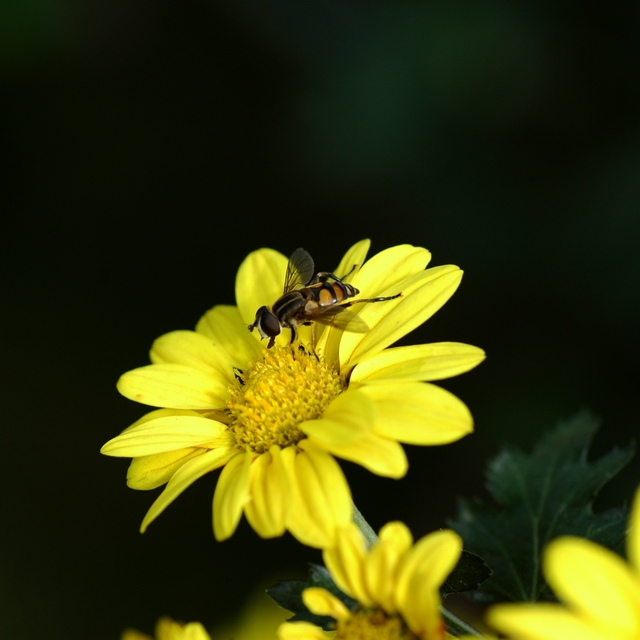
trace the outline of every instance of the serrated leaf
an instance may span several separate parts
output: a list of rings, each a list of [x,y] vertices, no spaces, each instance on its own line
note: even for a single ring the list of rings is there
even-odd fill
[[[332,630],[334,621],[332,617],[315,615],[308,610],[302,601],[302,592],[308,587],[322,587],[340,599],[351,611],[357,606],[357,602],[342,592],[335,584],[328,570],[324,567],[309,563],[309,578],[305,581],[300,580],[282,581],[266,590],[267,594],[280,606],[294,614],[294,616],[288,619],[288,622],[305,621],[312,623],[327,631]]]
[[[448,595],[452,593],[459,593],[476,590],[482,582],[489,578],[491,574],[491,570],[480,556],[465,550],[463,550],[458,562],[441,587],[440,592],[443,599]]]
[[[479,500],[459,500],[457,518],[449,524],[464,538],[466,547],[482,556],[493,571],[493,575],[471,597],[485,602],[502,601],[533,601],[553,598],[540,573],[541,555],[545,545],[554,538],[565,534],[583,537],[615,550],[623,542],[628,514],[627,509],[616,508],[597,514],[593,513],[592,504],[600,489],[630,461],[634,452],[633,443],[623,449],[614,449],[596,461],[587,462],[587,453],[592,439],[599,426],[598,421],[586,411],[544,436],[530,455],[513,448],[506,448],[488,465],[486,486],[501,508],[490,507]]]

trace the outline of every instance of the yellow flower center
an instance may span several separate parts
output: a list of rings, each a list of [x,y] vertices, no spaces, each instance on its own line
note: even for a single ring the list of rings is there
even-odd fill
[[[345,385],[340,376],[319,357],[308,352],[300,345],[265,349],[261,357],[254,358],[245,370],[236,372],[236,382],[229,387],[230,398],[228,405],[231,420],[228,428],[233,435],[237,447],[244,451],[247,445],[252,452],[264,453],[274,444],[284,447],[295,445],[307,436],[297,426],[304,421],[319,418],[333,399],[340,394]]]
[[[356,612],[349,618],[338,622],[335,640],[419,640],[408,628],[398,615],[390,615],[379,609],[363,609]]]

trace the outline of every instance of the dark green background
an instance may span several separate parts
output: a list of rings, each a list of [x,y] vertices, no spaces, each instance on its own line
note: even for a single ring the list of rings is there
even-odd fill
[[[198,2],[5,0],[0,9],[0,190],[3,215],[3,481],[0,528],[0,635],[7,638],[115,639],[127,624],[149,630],[160,613],[214,625],[239,606],[252,585],[285,569],[294,574],[319,556],[289,538],[262,542],[243,522],[232,540],[218,545],[211,534],[211,501],[217,473],[198,481],[140,537],[137,528],[154,495],[126,489],[126,462],[99,456],[99,447],[146,410],[118,396],[114,381],[129,368],[146,364],[152,340],[166,331],[193,328],[202,312],[217,303],[233,303],[235,271],[247,252],[266,245],[287,253],[302,244],[322,269],[333,269],[348,245],[371,236],[373,253],[399,242],[427,246],[435,264],[456,263],[466,271],[462,286],[440,313],[410,337],[413,342],[456,340],[485,347],[489,359],[475,371],[442,384],[468,402],[476,421],[476,435],[443,448],[407,447],[411,470],[402,482],[380,478],[344,463],[357,503],[376,529],[391,518],[407,521],[417,536],[444,525],[455,509],[454,497],[482,493],[483,460],[507,440],[529,447],[542,431],[586,406],[604,418],[596,450],[627,442],[638,433],[640,141],[639,8],[635,2],[354,2],[251,1]],[[640,476],[637,462],[605,494],[602,507],[628,499]]]

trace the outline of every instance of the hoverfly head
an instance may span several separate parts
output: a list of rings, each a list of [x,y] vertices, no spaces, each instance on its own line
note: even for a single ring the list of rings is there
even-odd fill
[[[248,330],[252,331],[256,328],[262,339],[270,338],[269,346],[272,346],[275,338],[277,336],[281,333],[282,329],[280,322],[273,312],[269,310],[266,306],[262,306],[257,310],[255,319],[253,324],[248,325]]]

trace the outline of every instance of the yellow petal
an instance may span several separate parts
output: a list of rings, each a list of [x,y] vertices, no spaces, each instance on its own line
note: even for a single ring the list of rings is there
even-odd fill
[[[158,497],[145,516],[140,529],[142,534],[151,522],[189,486],[198,479],[207,473],[214,470],[227,463],[237,453],[229,449],[217,449],[212,451],[208,451],[182,465],[174,474],[162,493]]]
[[[253,529],[263,538],[269,538],[282,535],[285,530],[286,514],[291,501],[290,493],[283,463],[279,447],[273,445],[269,452],[258,457],[251,466],[251,486],[250,491],[251,499],[245,506],[245,514]]]
[[[336,527],[346,525],[352,521],[352,501],[349,489],[340,466],[331,455],[316,447],[307,440],[299,443],[300,452],[296,459],[298,474],[303,484],[310,491],[306,495],[310,497],[316,492],[323,500],[327,509],[326,515],[330,514]],[[309,505],[313,504],[313,500],[309,500]]]
[[[413,541],[413,537],[410,530],[404,523],[397,521],[393,521],[384,525],[379,532],[379,540],[390,545],[396,550],[395,553],[400,557],[411,548]]]
[[[169,617],[164,616],[158,620],[155,629],[155,633],[157,640],[168,640],[173,637],[180,629],[180,625]]]
[[[337,528],[348,524],[352,517],[352,506],[351,495],[348,484],[340,467],[332,456],[314,446],[307,439],[298,444],[301,450],[296,454],[294,447],[288,447],[281,452],[284,460],[292,493],[292,503],[287,516],[287,529],[300,541],[309,546],[323,548],[333,544]]]
[[[125,629],[122,634],[120,640],[153,640],[153,638],[134,629]]]
[[[413,382],[364,385],[358,389],[374,401],[377,411],[375,433],[388,438],[411,444],[426,445],[439,445],[454,441],[473,431],[473,419],[466,405],[450,392],[429,383]]]
[[[278,636],[278,640],[326,640],[331,637],[324,632],[318,627],[310,623],[299,621],[301,622],[284,623],[279,627],[277,632]]]
[[[345,620],[351,617],[350,611],[339,599],[324,588],[316,587],[311,587],[304,590],[302,594],[302,598],[305,605],[310,611],[316,615],[323,616],[329,616],[337,620]]]
[[[182,629],[182,633],[178,640],[210,640],[210,637],[201,623],[197,622],[186,623]]]
[[[359,382],[426,381],[443,379],[455,376],[470,370],[484,360],[485,355],[483,350],[471,345],[451,342],[440,342],[442,343],[425,344],[392,348],[386,349],[361,362],[354,369],[350,377],[351,383]]]
[[[197,622],[193,622],[186,624],[178,623],[166,617],[160,619],[157,624],[155,632],[156,640],[210,640],[209,635],[201,624]]]
[[[640,632],[640,581],[627,564],[613,552],[587,540],[575,537],[566,536],[555,540],[547,547],[543,562],[543,568],[546,579],[558,597],[563,601],[570,604],[586,618],[597,620],[602,624],[611,627],[613,636],[628,633],[637,636]]]
[[[245,325],[253,323],[257,311],[262,305],[270,306],[282,295],[287,261],[286,257],[273,249],[263,248],[249,254],[241,264],[237,274],[235,291],[238,308]]]
[[[425,536],[418,541],[408,552],[400,568],[399,583],[403,580],[405,575],[418,574],[435,587],[440,587],[455,566],[462,552],[462,541],[459,535],[451,530],[439,530]]]
[[[352,277],[347,278],[361,291],[357,298],[368,298],[380,296],[384,290],[395,287],[396,284],[407,277],[423,271],[430,258],[430,253],[425,249],[408,245],[400,245],[383,251],[374,256]],[[348,354],[360,342],[362,335],[358,338],[348,341],[354,343],[349,351],[340,344],[346,338],[342,330],[331,328],[323,333],[318,343],[316,351],[325,358],[326,362],[330,363],[339,362],[346,363]],[[344,265],[347,273],[356,262],[348,263],[352,258],[348,254],[348,261],[342,260],[340,268]],[[359,314],[366,308],[361,305],[357,305],[352,309]],[[394,295],[400,290],[394,290],[390,295]],[[357,257],[355,250],[353,258]]]
[[[348,282],[352,281],[354,276],[358,272],[365,262],[368,251],[371,243],[370,239],[364,239],[353,245],[345,254],[337,268],[333,273],[345,281]]]
[[[150,354],[151,361],[155,364],[170,363],[184,365],[198,370],[212,377],[224,380],[228,383],[233,381],[233,364],[227,352],[222,348],[214,343],[208,336],[192,331],[175,331],[166,334],[155,340],[152,346]]]
[[[196,327],[196,331],[211,339],[217,345],[222,345],[227,352],[234,366],[241,369],[254,357],[260,354],[263,349],[247,329],[247,323],[243,320],[237,307],[225,305],[218,305],[207,312],[199,321]]]
[[[430,587],[428,583],[414,579],[409,597],[404,603],[400,611],[408,626],[418,638],[444,638],[446,628],[439,609],[441,602],[439,592],[437,588]]]
[[[127,472],[127,487],[137,490],[148,490],[156,488],[168,482],[177,470],[189,460],[204,453],[202,448],[193,447],[157,454],[133,458]]]
[[[430,269],[413,275],[382,291],[379,295],[388,296],[401,292],[403,296],[389,301],[366,304],[363,309],[358,311],[358,315],[370,328],[370,332],[362,334],[344,332],[340,346],[340,363],[351,366],[378,353],[423,323],[442,307],[458,287],[462,277],[462,272],[457,266],[447,265]]]
[[[287,513],[286,522],[286,528],[301,542],[309,546],[321,548],[333,540],[328,540],[323,525],[316,521],[314,512],[310,510],[303,497],[301,489],[298,483],[298,471],[296,463],[298,452],[296,446],[285,447],[281,452],[281,457],[287,478],[287,482],[290,489],[290,495],[291,503]]]
[[[635,567],[636,575],[640,578],[640,488],[636,490],[631,511],[629,526],[629,530],[626,544],[627,554],[631,564]]]
[[[167,416],[145,422],[135,427],[128,428],[123,433],[109,441],[102,447],[101,453],[112,456],[121,457],[133,457],[144,456],[191,447],[207,443],[216,444],[221,447],[228,442],[226,425],[210,419],[197,416]]]
[[[380,532],[378,542],[374,544],[364,562],[364,576],[367,590],[377,604],[389,613],[396,613],[394,598],[396,573],[400,562],[412,545],[412,535],[404,523],[396,522],[386,524]]]
[[[349,523],[349,525],[338,530],[335,545],[324,550],[323,557],[326,566],[329,570],[336,585],[344,592],[357,600],[365,606],[372,606],[375,601],[366,589],[364,571],[364,564],[367,553],[365,541],[361,533],[353,523]]]
[[[610,640],[617,637],[608,629],[599,629],[558,604],[540,603],[538,604],[500,605],[490,608],[486,617],[488,623],[495,629],[512,637],[524,640]]]
[[[375,433],[369,433],[353,443],[345,445],[319,443],[313,438],[309,438],[310,441],[340,458],[354,462],[366,468],[377,475],[394,478],[401,478],[406,474],[408,467],[406,455],[401,445],[396,441],[380,436]]]
[[[147,405],[180,409],[217,409],[224,408],[228,399],[227,382],[216,376],[208,375],[196,369],[178,364],[154,364],[129,371],[120,378],[117,385],[118,391],[127,398]]]
[[[356,390],[346,390],[334,399],[324,412],[320,419],[305,421],[299,425],[300,430],[305,433],[324,445],[348,445],[358,441],[369,433],[373,428],[375,416],[375,405],[365,394],[361,394]]]
[[[382,293],[402,280],[424,270],[430,261],[431,255],[429,251],[421,247],[416,247],[408,244],[395,246],[382,251],[375,255],[364,264],[352,281],[354,286],[360,290],[360,297],[366,298],[387,295]]]
[[[185,416],[202,417],[202,414],[192,410],[170,409],[156,409],[145,414],[135,422],[121,432],[123,433],[149,421],[168,416]]]
[[[138,490],[148,490],[166,484],[177,468],[196,455],[200,455],[203,450],[196,448],[187,448],[148,456],[134,457],[127,472],[127,487]],[[150,421],[169,416],[182,416],[203,417],[198,412],[188,410],[166,409],[159,409],[147,413],[123,431],[124,433]]]
[[[436,592],[454,567],[462,551],[462,541],[457,534],[449,530],[441,530],[430,534],[424,537],[415,544],[404,557],[398,571],[397,583],[395,597],[397,609],[401,611],[412,610],[421,606],[412,600],[415,592],[419,585],[424,585],[428,589],[432,589]]]
[[[244,506],[249,501],[251,462],[255,454],[248,451],[243,454],[236,454],[225,466],[218,481],[214,495],[213,506],[213,525],[215,538],[219,541],[229,538],[234,532],[240,520]]]

